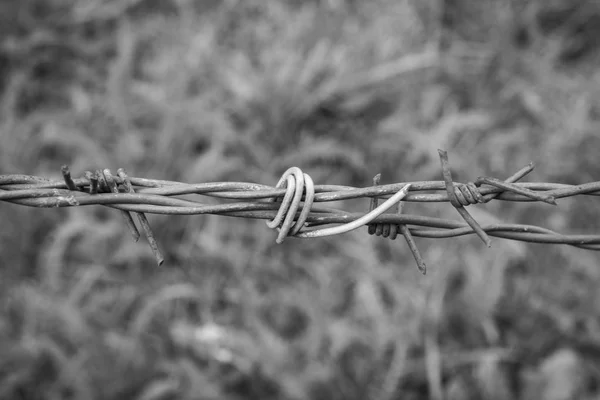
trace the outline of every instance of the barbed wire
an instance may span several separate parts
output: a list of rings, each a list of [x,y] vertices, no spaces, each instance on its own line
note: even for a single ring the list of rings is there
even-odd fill
[[[62,167],[63,182],[22,174],[0,175],[0,200],[25,206],[46,208],[101,205],[120,210],[135,241],[141,237],[131,213],[137,217],[159,265],[164,261],[145,214],[188,215],[209,214],[267,220],[267,227],[278,230],[277,244],[283,242],[286,237],[315,238],[342,234],[368,225],[368,234],[394,239],[400,234],[404,237],[421,272],[426,273],[426,266],[413,237],[432,238],[445,238],[476,234],[490,248],[490,236],[533,243],[564,244],[594,251],[600,250],[600,235],[564,235],[539,226],[520,224],[493,224],[482,226],[466,211],[466,206],[495,200],[524,202],[539,201],[556,206],[556,199],[580,195],[600,196],[600,182],[573,185],[539,182],[517,182],[534,170],[533,162],[503,181],[489,177],[479,177],[475,182],[461,183],[453,181],[446,152],[438,149],[444,181],[421,181],[380,185],[380,173],[373,180],[373,186],[364,188],[335,185],[315,185],[309,176],[296,167],[288,169],[275,186],[241,182],[222,182],[191,184],[173,181],[129,177],[122,168],[114,176],[109,169],[85,172],[82,178],[73,179],[67,166]],[[465,222],[447,219],[401,213],[405,202],[449,202],[458,212]],[[355,213],[317,205],[321,203],[358,198],[371,198],[370,206],[367,214]],[[223,204],[208,204],[193,200],[174,197],[192,194],[202,195],[229,201]],[[386,199],[382,204],[378,205],[378,199]]]

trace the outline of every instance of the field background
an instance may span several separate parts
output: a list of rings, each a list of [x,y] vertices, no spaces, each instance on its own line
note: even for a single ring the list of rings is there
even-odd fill
[[[557,0],[285,0],[2,0],[0,10],[0,172],[60,177],[60,166],[68,163],[76,177],[87,169],[123,167],[133,176],[189,182],[244,181],[274,185],[286,168],[298,165],[318,183],[369,186],[374,174],[382,172],[382,183],[441,179],[437,148],[448,150],[455,180],[465,182],[481,175],[505,178],[533,160],[537,169],[525,179],[576,184],[600,179],[600,2]],[[422,277],[404,243],[368,236],[366,230],[321,240],[288,239],[280,246],[263,222],[211,216],[149,216],[167,263],[158,268],[144,239],[134,244],[118,212],[103,208],[36,209],[0,203],[0,399],[554,399],[599,399],[600,391],[600,255],[564,246],[532,245],[496,239],[489,250],[475,237],[417,241],[430,269]],[[477,220],[528,223],[567,233],[599,233],[600,207],[597,200],[582,197],[560,200],[558,206],[499,202],[470,208]],[[450,204],[409,205],[406,212],[459,219]],[[368,200],[341,203],[345,210],[366,211]]]

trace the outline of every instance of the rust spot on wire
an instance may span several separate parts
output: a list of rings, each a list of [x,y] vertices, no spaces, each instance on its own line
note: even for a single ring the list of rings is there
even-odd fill
[[[56,202],[55,207],[73,206],[77,206],[80,205],[77,199],[73,196],[59,196],[57,197],[56,198]]]
[[[198,215],[209,214],[267,220],[269,227],[279,230],[276,242],[281,243],[286,237],[314,238],[341,234],[367,225],[369,234],[395,239],[400,232],[407,242],[420,269],[425,271],[425,265],[414,241],[414,237],[437,239],[461,236],[476,233],[489,245],[489,236],[534,243],[563,244],[594,251],[600,251],[600,235],[562,234],[539,226],[507,223],[480,226],[464,208],[470,205],[493,201],[540,202],[555,204],[556,199],[580,195],[600,196],[600,181],[574,185],[540,182],[518,182],[534,169],[532,162],[503,181],[489,177],[482,177],[473,182],[463,183],[453,182],[446,152],[439,150],[444,181],[404,182],[380,185],[380,175],[376,176],[371,187],[362,188],[334,185],[315,185],[309,176],[294,166],[287,170],[275,187],[262,184],[239,182],[186,183],[128,176],[124,170],[118,170],[118,176],[113,176],[108,169],[85,173],[83,177],[74,179],[66,165],[61,169],[63,180],[53,180],[24,174],[0,175],[0,201],[31,207],[64,207],[98,205],[117,209],[122,213],[135,240],[139,239],[139,232],[129,212],[136,213],[158,262],[162,263],[162,256],[144,213],[175,215]],[[450,202],[466,221],[462,221],[407,214],[402,211],[404,202]],[[368,213],[353,213],[324,206],[325,202],[363,198],[372,199]],[[235,201],[222,204],[209,204],[196,200],[177,198],[188,193]],[[383,204],[378,205],[378,198],[387,198]]]
[[[63,177],[68,189],[72,191],[76,191],[78,190],[73,180],[72,180],[69,168],[66,164],[61,167],[61,170]]]
[[[98,193],[98,177],[97,173],[93,173],[89,171],[86,171],[85,174],[86,179],[88,179],[89,183],[89,193],[93,195]]]

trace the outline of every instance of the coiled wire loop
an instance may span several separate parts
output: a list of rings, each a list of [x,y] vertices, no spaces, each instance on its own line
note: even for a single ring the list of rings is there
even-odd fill
[[[479,189],[473,182],[469,182],[465,184],[453,182],[454,190],[455,197],[459,204],[459,205],[466,206],[485,202],[484,197],[480,194]],[[452,203],[454,199],[451,198],[450,200]]]
[[[297,234],[304,225],[309,214],[314,200],[314,183],[311,177],[307,174],[302,172],[300,168],[296,167],[291,167],[285,172],[277,183],[276,188],[281,188],[286,187],[287,191],[283,198],[281,205],[274,219],[266,223],[269,228],[277,228],[279,232],[276,242],[281,244],[287,235],[293,236]],[[301,212],[295,222],[294,221],[301,202],[304,194],[304,202]]]

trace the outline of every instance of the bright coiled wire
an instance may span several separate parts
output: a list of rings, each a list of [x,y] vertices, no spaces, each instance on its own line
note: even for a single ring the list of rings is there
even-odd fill
[[[307,174],[302,172],[300,168],[296,167],[291,167],[281,177],[276,186],[277,190],[286,186],[286,192],[278,211],[274,219],[266,223],[269,228],[277,228],[279,232],[276,242],[281,244],[287,235],[293,236],[297,234],[304,225],[311,210],[315,193],[313,179]],[[301,203],[304,194],[304,202],[301,212],[294,223],[294,220]],[[270,200],[275,202],[275,199]]]

